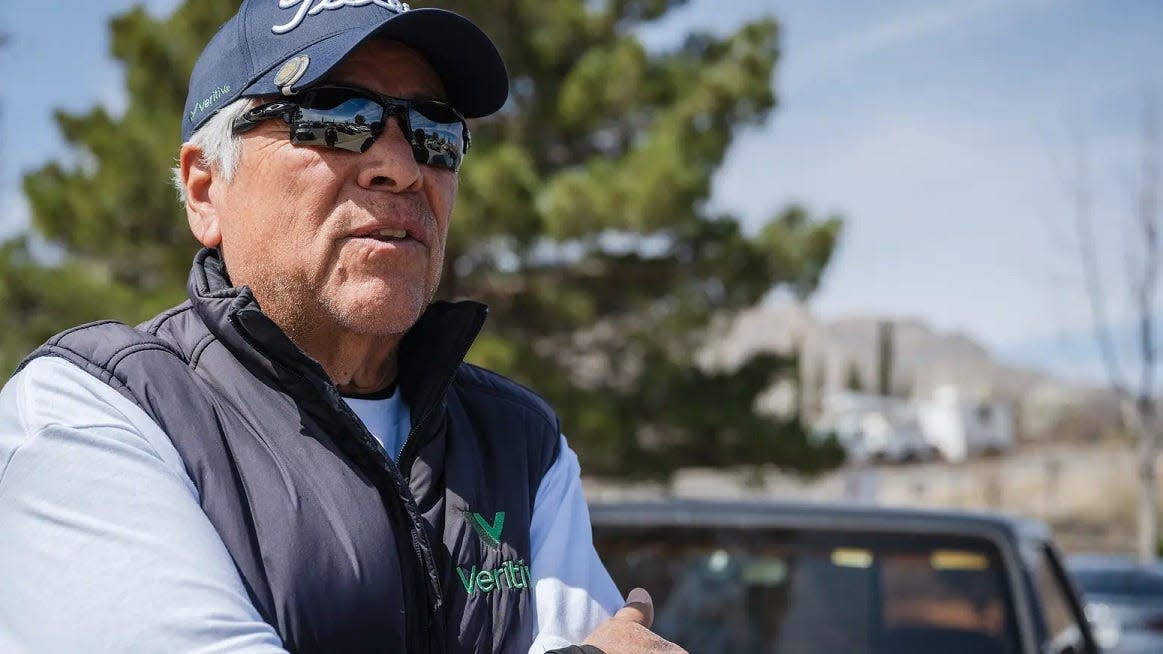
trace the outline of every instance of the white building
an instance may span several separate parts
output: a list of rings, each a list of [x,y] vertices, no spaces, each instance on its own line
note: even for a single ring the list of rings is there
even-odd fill
[[[874,460],[892,461],[926,460],[939,457],[948,461],[959,462],[977,454],[1003,451],[1012,446],[1014,430],[1011,411],[1006,404],[998,402],[971,402],[963,400],[955,387],[947,386],[937,389],[932,400],[908,400],[854,392],[833,393],[824,399],[822,416],[812,430],[820,436],[835,434],[848,453],[849,461],[860,462]]]
[[[978,454],[1002,452],[1010,448],[1014,441],[1014,429],[1012,413],[1008,405],[1000,402],[966,402],[960,396],[955,386],[944,386],[937,389],[932,401],[917,403],[917,416],[926,440],[948,461],[961,461]]]

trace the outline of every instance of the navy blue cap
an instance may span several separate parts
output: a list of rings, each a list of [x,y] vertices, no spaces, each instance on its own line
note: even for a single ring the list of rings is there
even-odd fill
[[[449,102],[468,118],[484,117],[500,109],[508,97],[508,74],[494,43],[472,21],[450,11],[432,8],[413,9],[398,0],[244,0],[237,14],[221,27],[199,56],[192,73],[182,123],[182,140],[186,142],[194,131],[219,110],[240,97],[292,94],[321,80],[323,76],[369,37],[380,36],[401,42],[423,55],[444,83]]]

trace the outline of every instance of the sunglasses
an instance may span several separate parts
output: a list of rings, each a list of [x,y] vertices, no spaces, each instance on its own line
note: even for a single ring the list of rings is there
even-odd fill
[[[410,100],[381,95],[369,90],[351,86],[327,85],[307,89],[291,100],[281,100],[254,107],[233,122],[233,133],[241,134],[272,118],[280,118],[290,126],[290,140],[293,144],[334,148],[360,153],[365,152],[383,132],[389,117],[398,116],[401,130],[418,163],[456,171],[469,148],[471,139],[465,118],[449,104],[433,100]]]

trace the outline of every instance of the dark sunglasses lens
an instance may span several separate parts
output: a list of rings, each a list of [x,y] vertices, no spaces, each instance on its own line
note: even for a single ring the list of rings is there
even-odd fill
[[[412,106],[412,110],[432,122],[453,125],[460,125],[462,120],[460,115],[458,114],[449,106],[439,102],[433,102],[417,101]]]
[[[464,133],[464,125],[456,114],[438,105],[414,105],[409,114],[409,120],[412,133],[412,141],[414,153],[419,162],[457,171],[465,150]]]
[[[299,108],[292,120],[291,141],[296,144],[333,147],[363,153],[383,131],[387,117],[385,108],[379,101],[361,94],[358,90],[339,88],[320,88],[306,92],[296,103]],[[415,159],[420,163],[457,170],[467,148],[465,125],[462,118],[450,107],[441,102],[422,102],[409,103],[407,121],[411,130],[410,141]]]
[[[292,126],[291,139],[295,144],[310,145],[323,145],[358,152],[364,152],[383,128],[383,107],[373,100],[342,91],[323,90],[306,95],[300,103],[300,111]]]

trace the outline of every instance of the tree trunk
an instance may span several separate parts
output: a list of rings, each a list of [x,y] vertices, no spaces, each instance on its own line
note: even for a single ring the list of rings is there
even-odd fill
[[[1155,410],[1154,401],[1149,398],[1140,398],[1135,407],[1133,429],[1137,442],[1137,460],[1136,464],[1138,485],[1137,520],[1138,529],[1137,554],[1140,561],[1144,563],[1153,562],[1157,555],[1159,543],[1159,529],[1156,463],[1158,455],[1158,435],[1155,423]]]
[[[1087,292],[1091,307],[1096,339],[1111,388],[1118,394],[1125,424],[1136,439],[1136,475],[1138,482],[1137,523],[1138,527],[1137,548],[1138,558],[1145,563],[1154,560],[1158,549],[1159,528],[1156,465],[1159,447],[1159,428],[1156,422],[1156,398],[1155,381],[1157,362],[1157,293],[1163,272],[1163,222],[1160,210],[1163,185],[1163,143],[1157,103],[1149,98],[1143,118],[1143,151],[1141,188],[1131,232],[1133,247],[1128,253],[1127,269],[1137,333],[1136,338],[1140,377],[1139,385],[1132,390],[1119,365],[1114,339],[1108,320],[1091,216],[1091,198],[1085,152],[1080,148],[1078,179],[1074,185],[1075,222]]]
[[[1154,562],[1158,549],[1159,529],[1156,472],[1156,460],[1158,456],[1158,435],[1155,424],[1155,404],[1152,399],[1141,397],[1136,400],[1124,395],[1120,403],[1124,424],[1133,436],[1136,444],[1136,476],[1137,484],[1136,525],[1137,529],[1136,550],[1137,558],[1144,563]]]
[[[1155,434],[1142,433],[1140,437],[1138,456],[1139,499],[1138,504],[1138,558],[1146,564],[1154,561],[1158,547],[1158,504],[1156,486],[1156,462],[1157,453]]]

